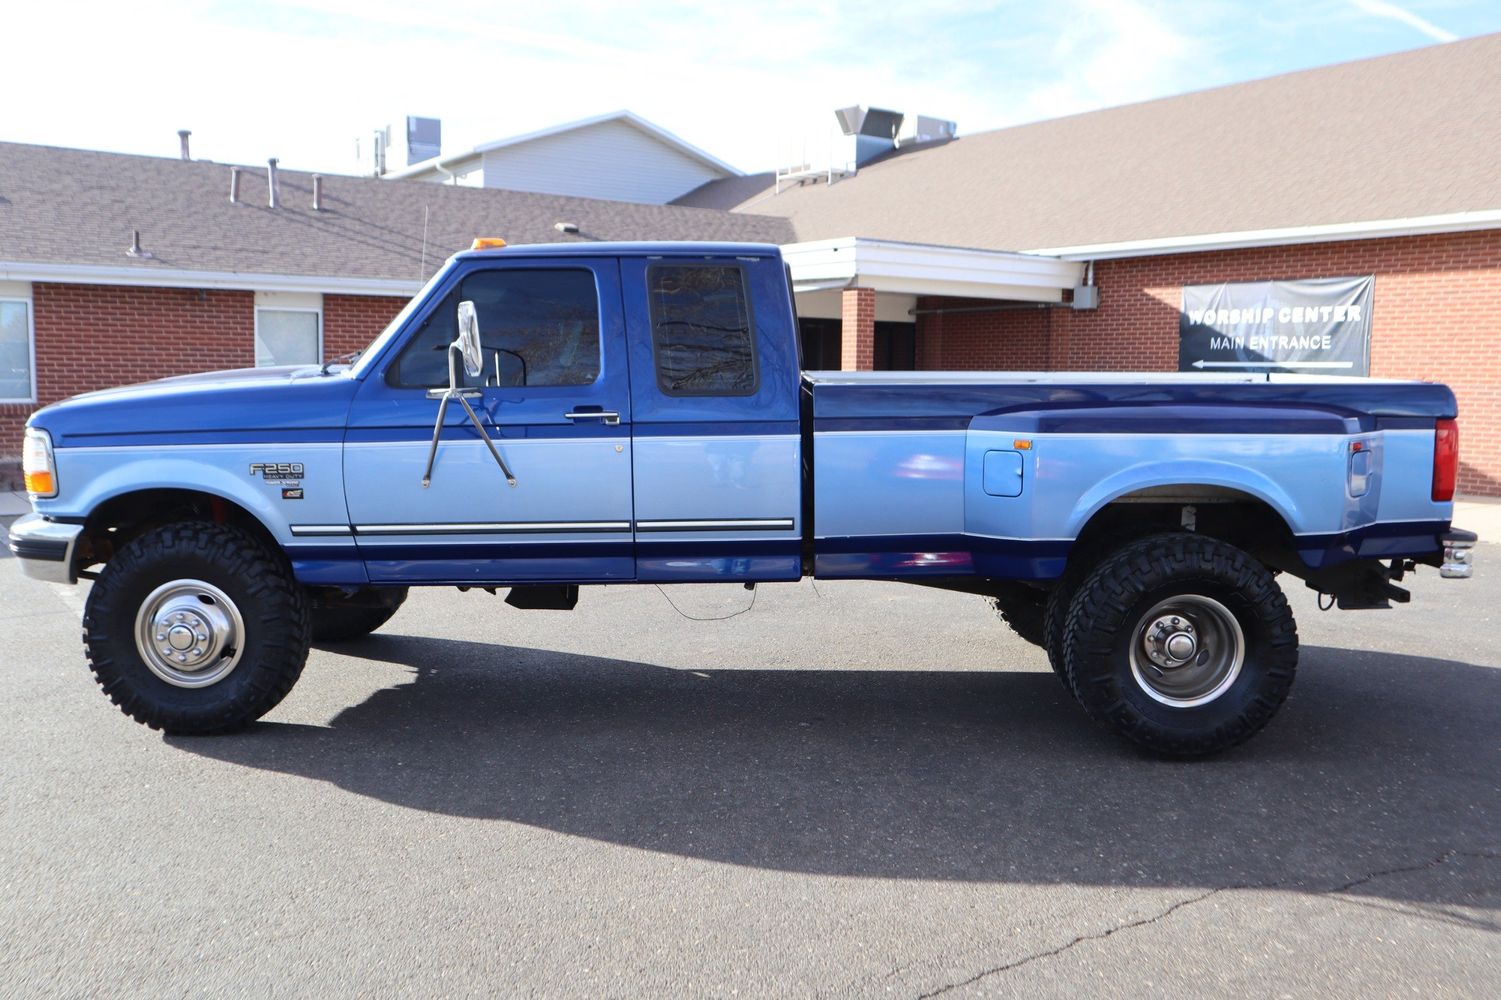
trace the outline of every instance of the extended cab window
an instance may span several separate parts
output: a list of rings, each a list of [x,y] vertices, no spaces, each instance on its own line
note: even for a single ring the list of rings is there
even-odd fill
[[[742,269],[737,266],[688,264],[680,265],[654,265],[647,270],[654,353],[659,387],[667,395],[753,395],[758,387],[755,347]]]
[[[512,269],[473,272],[431,312],[403,351],[387,377],[396,386],[430,388],[448,385],[447,349],[457,334],[457,304],[468,299],[476,306],[484,354],[484,369],[480,377],[467,377],[461,364],[457,367],[462,384],[474,386],[575,386],[593,383],[600,374],[599,306],[593,272],[581,269]]]

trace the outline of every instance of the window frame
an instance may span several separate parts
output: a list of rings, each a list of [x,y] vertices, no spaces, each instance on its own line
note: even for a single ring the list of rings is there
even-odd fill
[[[17,303],[23,305],[26,310],[28,346],[29,350],[29,397],[0,397],[0,405],[21,404],[34,404],[38,402],[37,340],[36,336],[34,296],[29,292],[24,296],[13,293],[0,293],[0,303]]]
[[[663,395],[674,398],[743,398],[758,395],[762,386],[759,359],[759,347],[751,289],[744,265],[738,262],[657,260],[647,266],[645,275],[648,330],[651,342],[654,376],[658,389]],[[656,312],[653,275],[663,267],[700,269],[709,268],[735,271],[739,276],[741,293],[746,315],[746,333],[749,340],[752,379],[750,389],[742,391],[688,391],[673,388],[664,382],[658,347]]]
[[[256,356],[253,360],[253,368],[280,367],[280,365],[260,365],[258,345],[260,341],[261,327],[261,316],[263,312],[300,313],[312,313],[316,318],[317,341],[316,348],[316,359],[308,364],[317,365],[324,362],[324,334],[323,309],[321,305],[316,307],[256,303],[255,310],[252,349]]]
[[[582,383],[531,384],[514,386],[462,385],[463,388],[490,391],[499,389],[553,392],[575,392],[599,386],[607,376],[605,332],[606,318],[600,275],[596,269],[579,263],[547,263],[539,266],[506,264],[498,262],[486,262],[458,273],[451,281],[432,291],[430,301],[408,318],[405,331],[392,346],[393,354],[383,368],[382,379],[387,388],[400,391],[426,392],[436,388],[447,388],[447,376],[439,385],[415,385],[400,380],[401,360],[429,321],[436,317],[448,299],[460,295],[465,282],[476,276],[487,273],[525,274],[541,271],[550,272],[567,271],[580,272],[588,276],[592,286],[598,366],[594,379]],[[459,372],[461,384],[467,381],[461,366]]]

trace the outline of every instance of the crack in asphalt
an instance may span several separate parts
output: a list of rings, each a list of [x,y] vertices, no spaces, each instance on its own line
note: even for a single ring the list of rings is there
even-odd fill
[[[1085,942],[1103,940],[1117,933],[1156,923],[1187,907],[1193,906],[1223,892],[1256,889],[1272,889],[1287,886],[1286,881],[1229,885],[1215,888],[1178,901],[1156,914],[1115,925],[1097,933],[1081,935],[1055,948],[1029,955],[1008,963],[981,971],[970,977],[918,995],[917,1000],[927,1000],[990,977],[1008,972],[1027,965],[1062,954]],[[1337,886],[1313,891],[1310,895],[1321,896],[1337,895],[1379,879],[1401,874],[1418,872],[1440,867],[1458,857],[1465,857],[1492,860],[1501,859],[1501,853],[1490,851],[1470,851],[1452,849],[1423,862],[1374,871]]]

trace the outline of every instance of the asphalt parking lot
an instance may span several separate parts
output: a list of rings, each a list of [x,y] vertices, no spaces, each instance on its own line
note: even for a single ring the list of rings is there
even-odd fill
[[[165,739],[123,717],[93,685],[77,638],[82,591],[29,581],[0,557],[0,705],[0,996],[1039,996],[1501,996],[1501,546],[1483,545],[1468,583],[1419,574],[1412,605],[1393,612],[1319,613],[1309,592],[1292,592],[1304,647],[1300,677],[1282,714],[1251,744],[1206,763],[1165,763],[1137,754],[1083,718],[1034,649],[1010,634],[980,599],[883,584],[763,586],[750,612],[721,622],[688,622],[653,588],[586,589],[577,613],[519,612],[483,592],[418,591],[387,627],[367,640],[316,649],[290,698],[252,731],[228,738]],[[703,618],[740,610],[752,596],[737,587],[670,590],[682,612]]]

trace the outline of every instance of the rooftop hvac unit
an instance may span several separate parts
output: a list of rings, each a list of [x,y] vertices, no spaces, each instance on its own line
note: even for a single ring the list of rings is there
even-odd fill
[[[438,118],[406,116],[406,166],[439,156],[441,148],[441,122]]]

